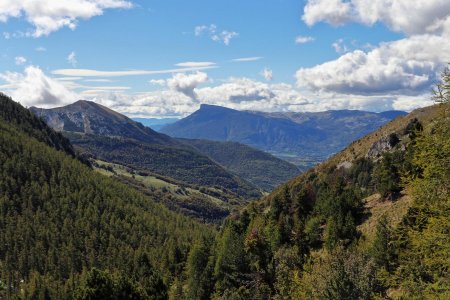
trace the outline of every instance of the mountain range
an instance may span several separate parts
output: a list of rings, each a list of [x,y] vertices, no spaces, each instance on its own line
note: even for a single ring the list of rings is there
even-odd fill
[[[101,161],[116,165],[122,165],[130,171],[125,173],[136,178],[133,173],[146,174],[152,178],[152,182],[157,178],[166,182],[165,187],[160,190],[167,194],[168,187],[175,185],[181,188],[193,189],[192,193],[200,195],[196,204],[186,202],[188,197],[181,193],[173,191],[169,196],[174,199],[168,206],[173,208],[174,204],[176,208],[207,220],[216,220],[224,217],[223,209],[229,210],[236,205],[241,205],[251,199],[261,196],[261,192],[266,192],[299,174],[299,169],[295,166],[271,155],[245,145],[195,140],[176,139],[157,132],[129,118],[101,105],[87,101],[78,101],[70,105],[53,109],[29,108],[33,113],[40,117],[56,131],[64,133],[77,148],[97,166],[104,165]],[[149,178],[141,178],[144,182],[149,183]],[[109,175],[118,175],[117,169]],[[155,188],[151,185],[147,188]],[[163,197],[166,201],[169,197]]]
[[[375,130],[395,118],[407,114],[400,111],[390,111],[379,113],[351,110],[341,110],[312,113],[297,113],[285,112],[267,113],[251,111],[239,111],[223,107],[203,104],[200,109],[187,117],[162,128],[161,132],[177,138],[204,139],[218,141],[235,141],[268,152],[293,163],[305,169],[314,165],[346,147],[351,142]]]
[[[246,175],[235,168],[228,170],[227,166],[234,163],[245,165],[244,160],[254,157],[263,163],[267,162],[285,169],[277,173],[278,167],[275,167],[275,176],[267,176],[263,189],[269,190],[298,174],[299,170],[290,164],[260,151],[238,143],[230,144],[216,142],[179,140],[157,132],[125,116],[93,102],[85,101],[77,101],[76,103],[63,107],[51,109],[29,108],[32,112],[44,119],[49,126],[58,131],[76,134],[71,136],[75,144],[87,149],[98,148],[93,153],[99,153],[101,147],[106,147],[108,151],[103,151],[108,160],[118,160],[114,156],[115,152],[124,148],[141,147],[132,153],[137,153],[145,148],[145,152],[150,150],[152,155],[146,155],[147,162],[143,162],[151,171],[193,184],[219,186],[230,180],[230,174],[225,174],[224,168],[234,174],[240,176],[245,180],[252,181],[252,175],[247,170]],[[225,158],[214,155],[217,151],[230,154],[229,158],[233,157],[234,162],[228,162]],[[207,179],[208,172],[213,172],[218,179],[214,181]],[[135,157],[130,156],[127,164],[134,164],[131,160],[143,158],[139,155]],[[238,156],[239,151],[247,152],[247,156]],[[196,172],[195,165],[199,165],[198,170],[201,174]],[[212,147],[216,149],[212,152],[207,150]],[[262,188],[257,183],[257,187]],[[110,144],[106,145],[107,140]],[[96,144],[93,140],[97,140]]]
[[[281,185],[268,195],[235,208],[220,226],[211,226],[166,209],[175,194],[184,199],[196,199],[198,190],[171,182],[174,193],[161,195],[154,187],[156,183],[167,184],[157,174],[92,157],[87,161],[78,147],[29,111],[5,96],[0,94],[0,226],[3,233],[0,237],[0,298],[11,299],[250,299],[423,299],[448,298],[450,289],[448,279],[450,245],[449,190],[450,124],[447,104],[418,109],[353,142],[343,150],[317,166]],[[221,152],[236,145],[227,142],[221,147],[198,140],[174,140],[168,142],[205,150],[212,157],[227,157]],[[97,135],[78,132],[62,132],[67,136],[91,136],[110,139],[113,152],[115,139],[150,145],[149,143],[113,135]],[[209,189],[211,202],[221,201],[218,187]],[[223,163],[236,170],[240,167],[228,157]],[[89,127],[95,133],[95,124],[89,123]],[[163,137],[155,140],[165,143]]]

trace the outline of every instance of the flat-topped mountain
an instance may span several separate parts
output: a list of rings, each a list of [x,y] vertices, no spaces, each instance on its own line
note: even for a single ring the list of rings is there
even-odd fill
[[[206,139],[220,141],[236,141],[271,153],[302,166],[310,166],[325,159],[331,155],[341,150],[351,142],[375,130],[398,116],[405,115],[405,112],[393,111],[378,113],[350,110],[342,110],[311,113],[295,113],[285,112],[267,113],[251,111],[239,111],[223,107],[210,105],[202,105],[200,109],[184,119],[163,128],[162,132],[174,137],[196,139]]]

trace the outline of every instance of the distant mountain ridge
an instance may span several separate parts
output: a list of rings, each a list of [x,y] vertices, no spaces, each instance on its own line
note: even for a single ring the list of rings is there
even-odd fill
[[[178,118],[160,118],[162,119],[154,118],[137,118],[133,117],[132,120],[133,120],[153,129],[153,130],[158,131],[165,126],[174,123],[180,119]]]
[[[173,124],[168,125],[161,130],[161,132],[177,138],[202,139],[221,141],[233,141],[245,144],[269,152],[303,167],[308,167],[323,160],[344,148],[353,141],[375,130],[398,116],[406,115],[406,112],[394,111],[378,113],[348,110],[319,112],[315,113],[304,113],[282,112],[269,113],[250,111],[239,111],[223,107],[203,104],[200,109],[189,116]]]
[[[135,169],[146,170],[190,184],[195,184],[208,187],[218,187],[226,189],[237,197],[251,198],[260,195],[258,189],[236,175],[229,172],[224,168],[192,147],[142,125],[121,114],[106,107],[93,102],[81,100],[67,106],[51,109],[29,108],[33,113],[44,119],[47,124],[55,130],[64,132],[70,139],[73,144],[80,147],[85,151],[96,158],[111,162],[127,165]]]

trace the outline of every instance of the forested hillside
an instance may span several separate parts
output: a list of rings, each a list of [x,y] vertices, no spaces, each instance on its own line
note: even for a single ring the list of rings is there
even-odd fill
[[[254,185],[259,187],[265,191],[269,192],[279,185],[291,179],[300,173],[300,170],[294,165],[278,158],[270,154],[236,142],[225,142],[202,140],[179,139],[183,142],[192,146],[215,161],[240,177],[246,179]]]
[[[444,104],[416,110],[407,116],[390,123],[379,130],[357,141],[331,159],[284,185],[262,200],[251,204],[245,209],[227,219],[214,245],[201,245],[195,249],[195,269],[189,269],[191,278],[200,278],[195,283],[188,279],[183,291],[188,295],[186,299],[323,299],[447,299],[450,295],[449,273],[450,269],[450,143],[449,104]],[[208,281],[201,278],[212,278],[213,282]]]
[[[93,102],[80,100],[68,106],[50,109],[31,108],[30,110],[38,116],[43,118],[53,129],[64,132],[75,146],[79,146],[90,155],[106,161],[126,165],[139,170],[145,170],[175,179],[190,184],[196,184],[201,186],[223,188],[233,193],[236,199],[242,197],[246,199],[256,198],[261,195],[257,188],[235,175],[230,174],[227,170],[193,148],[170,137],[156,132],[129,118],[108,108]]]
[[[67,139],[63,137],[63,135],[52,130],[47,126],[45,122],[40,119],[35,117],[30,111],[15,103],[9,98],[1,93],[0,94],[0,119],[16,127],[37,140],[57,149],[57,150],[61,150],[72,156],[75,154],[73,147]]]
[[[258,198],[260,194],[257,188],[237,176],[230,173],[224,168],[214,162],[206,156],[192,149],[173,146],[164,146],[140,142],[135,140],[122,137],[109,137],[94,135],[86,135],[68,134],[73,144],[80,147],[85,151],[97,158],[111,162],[126,165],[139,170],[146,170],[169,177],[188,184],[192,184],[226,190],[233,194],[235,198],[243,197],[247,199]]]
[[[72,149],[66,140],[54,132],[25,109],[1,94],[0,113],[0,298],[15,299],[116,299],[166,299],[171,285],[182,277],[189,251],[196,240],[210,240],[214,235],[213,229],[170,211],[149,197],[113,179],[100,175],[65,152],[57,149]]]

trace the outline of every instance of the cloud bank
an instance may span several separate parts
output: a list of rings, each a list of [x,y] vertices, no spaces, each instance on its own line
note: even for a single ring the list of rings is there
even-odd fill
[[[354,99],[349,101],[354,101],[380,103],[380,108],[387,104],[393,108],[409,110],[429,104],[429,91],[438,79],[442,70],[450,60],[450,2],[443,0],[414,1],[406,0],[309,0],[304,8],[303,21],[310,26],[323,22],[336,26],[354,22],[370,26],[376,23],[383,23],[393,31],[403,33],[405,37],[396,41],[382,43],[365,51],[360,49],[349,50],[341,39],[332,45],[341,56],[336,59],[308,68],[300,68],[296,73],[297,84],[300,89],[315,93],[318,97],[326,98],[331,95],[337,99]],[[330,100],[339,108],[341,100]],[[346,104],[354,107],[354,102]]]
[[[302,18],[305,23],[310,26],[320,22],[325,22],[336,26],[351,22],[356,22],[371,26],[378,22],[386,24],[391,29],[398,32],[402,32],[408,35],[425,34],[442,34],[449,25],[450,21],[450,3],[446,0],[418,0],[414,1],[408,0],[352,0],[348,1],[338,0],[309,0],[304,8],[304,14]]]
[[[436,81],[446,62],[450,60],[450,39],[440,36],[420,35],[388,43],[383,43],[377,48],[368,52],[357,50],[345,54],[335,60],[324,63],[311,68],[302,68],[298,70],[296,76],[298,85],[314,90],[347,94],[365,95],[378,94],[419,94],[429,91],[431,87]]]

